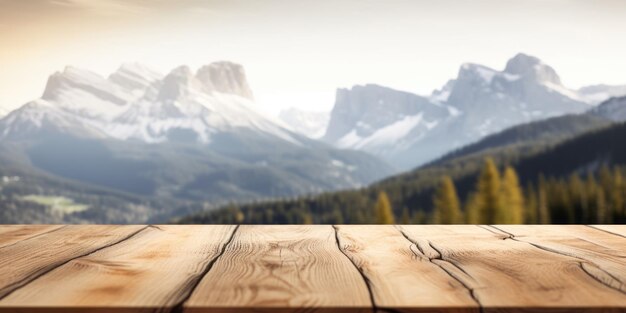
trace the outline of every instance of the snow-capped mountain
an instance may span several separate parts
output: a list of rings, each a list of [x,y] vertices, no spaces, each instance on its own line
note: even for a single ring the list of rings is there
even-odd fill
[[[14,132],[20,132],[25,126],[10,125],[18,120],[23,124],[30,120],[33,128],[43,127],[42,118],[55,114],[58,121],[62,115],[74,123],[90,130],[75,133],[80,136],[93,133],[104,134],[112,138],[124,140],[133,139],[148,142],[167,142],[170,135],[185,133],[187,138],[202,143],[209,143],[213,134],[242,128],[264,133],[297,144],[300,138],[271,119],[253,109],[252,96],[241,65],[228,62],[218,62],[204,66],[194,73],[186,66],[178,67],[165,76],[144,66],[137,64],[124,64],[106,79],[92,72],[71,67],[50,76],[42,98],[14,111],[9,118],[0,122],[0,138],[10,136]],[[45,115],[32,107],[46,104]],[[71,131],[72,127],[62,127],[66,131]]]
[[[9,113],[10,113],[11,110],[2,106],[0,106],[0,118],[4,117],[5,116]]]
[[[626,95],[621,97],[615,97],[605,101],[600,104],[596,107],[591,110],[591,113],[614,121],[622,122],[626,121]]]
[[[380,159],[359,151],[344,151],[294,132],[281,122],[254,109],[253,97],[242,66],[231,62],[217,62],[202,67],[195,72],[186,66],[181,66],[164,75],[139,64],[125,64],[106,78],[89,71],[68,67],[50,76],[42,97],[26,104],[0,119],[0,143],[23,148],[22,152],[34,167],[59,176],[142,194],[210,201],[230,201],[294,195],[361,186],[392,173],[392,168]]]
[[[73,134],[77,137],[83,137],[104,139],[109,136],[94,126],[87,120],[57,108],[54,104],[42,99],[39,99],[28,103],[10,113],[0,121],[0,138],[8,140],[18,140],[34,138],[35,137],[44,138],[50,135],[61,134]]]
[[[597,91],[607,92],[608,88],[584,89],[587,93],[569,89],[562,85],[560,78],[554,69],[537,58],[520,53],[509,60],[502,71],[477,64],[466,63],[461,66],[456,78],[449,81],[440,89],[435,91],[427,98],[374,85],[356,86],[350,90],[339,89],[327,131],[323,139],[339,147],[347,147],[365,150],[383,157],[399,168],[411,168],[429,161],[449,151],[514,125],[565,114],[583,112],[591,108],[600,97]],[[589,99],[593,93],[594,101]],[[613,88],[612,93],[619,89]]]
[[[330,112],[325,112],[309,111],[293,108],[283,110],[279,113],[278,118],[289,127],[289,128],[298,133],[313,138],[319,138],[323,136],[326,130],[330,117]]]
[[[376,85],[366,85],[364,86],[355,86],[351,89],[339,89],[336,96],[336,100],[328,127],[323,139],[341,148],[347,148],[360,149],[393,159],[393,155],[411,145],[447,118],[455,113],[453,109],[441,104],[435,103],[424,97]]]
[[[138,139],[148,142],[162,142],[171,139],[169,135],[184,133],[188,135],[186,139],[210,144],[212,135],[220,132],[233,131],[238,128],[247,129],[277,137],[290,142],[298,144],[299,138],[277,123],[253,109],[252,97],[240,65],[222,62],[202,67],[195,75],[186,65],[175,69],[163,78],[159,83],[148,90],[143,97],[130,104],[126,110],[105,126],[106,132],[117,139]]]

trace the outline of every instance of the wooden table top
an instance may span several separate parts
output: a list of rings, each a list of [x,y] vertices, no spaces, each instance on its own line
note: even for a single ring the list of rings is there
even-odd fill
[[[204,225],[138,225],[118,226],[0,225],[0,312],[281,312],[595,312],[626,312],[626,225],[525,226],[521,225],[478,226],[474,225],[441,226],[437,225],[335,225],[298,226]]]

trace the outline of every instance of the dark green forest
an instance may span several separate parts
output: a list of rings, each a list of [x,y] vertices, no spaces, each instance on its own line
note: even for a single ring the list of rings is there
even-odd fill
[[[414,171],[394,177],[365,188],[290,199],[225,206],[218,210],[199,213],[177,220],[178,223],[266,223],[285,224],[316,223],[472,223],[552,223],[556,224],[579,223],[626,223],[626,186],[623,180],[626,170],[626,124],[610,125],[602,122],[581,122],[579,130],[560,132],[551,119],[534,126],[552,127],[557,136],[545,136],[545,132],[538,132],[539,138],[518,129],[510,130],[511,137],[498,144],[485,145],[485,141],[494,140],[491,136],[478,143],[486,147],[466,147],[467,154],[461,150]],[[388,208],[392,213],[392,218],[381,219],[381,197],[388,198]]]

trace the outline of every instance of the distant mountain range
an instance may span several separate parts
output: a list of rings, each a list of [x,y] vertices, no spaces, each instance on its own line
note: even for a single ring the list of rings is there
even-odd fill
[[[338,149],[292,131],[281,122],[253,109],[253,97],[242,66],[228,62],[217,62],[202,67],[194,73],[186,66],[178,67],[165,76],[138,64],[125,64],[107,78],[85,70],[69,67],[50,76],[42,97],[24,105],[0,119],[0,146],[16,150],[15,156],[22,165],[54,176],[143,196],[202,202],[217,205],[233,201],[247,201],[266,198],[281,197],[363,186],[394,172],[389,165],[375,157],[363,152]],[[11,161],[0,166],[11,173]]]
[[[508,61],[504,69],[500,71],[476,64],[467,63],[462,65],[456,78],[448,82],[440,89],[426,97],[375,85],[355,86],[350,89],[339,89],[326,133],[321,139],[338,147],[367,151],[382,157],[400,169],[410,169],[428,162],[448,152],[473,142],[511,126],[560,115],[585,112],[598,103],[612,97],[626,94],[626,86],[616,86],[598,85],[572,90],[565,87],[554,69],[537,58],[520,53]]]
[[[373,84],[337,90],[335,105],[331,113],[284,110],[277,119],[257,111],[254,106],[254,97],[242,66],[231,62],[215,62],[194,71],[183,65],[164,75],[139,64],[126,64],[106,78],[86,70],[69,67],[50,76],[42,96],[0,118],[0,205],[9,203],[13,209],[4,211],[0,221],[23,222],[34,215],[38,221],[59,222],[132,222],[163,221],[177,215],[216,207],[233,202],[247,202],[316,194],[326,191],[353,189],[336,195],[355,194],[372,196],[381,188],[393,190],[392,199],[417,209],[432,200],[429,193],[442,174],[454,171],[457,178],[474,176],[485,154],[493,155],[501,162],[515,162],[545,152],[547,148],[589,131],[603,128],[626,119],[626,87],[599,85],[572,90],[563,86],[555,70],[534,57],[518,53],[501,71],[475,64],[462,64],[457,77],[426,97]],[[89,209],[79,212],[50,213],[41,207],[20,211],[29,194],[63,195],[88,205]],[[368,203],[347,203],[340,197],[331,205],[360,206]],[[336,194],[327,194],[310,201],[326,201]]]
[[[564,178],[573,173],[584,175],[589,171],[596,171],[602,166],[626,165],[626,146],[622,143],[626,135],[626,119],[616,121],[600,116],[594,112],[561,116],[515,126],[488,136],[477,142],[461,148],[417,169],[389,177],[365,188],[335,192],[278,201],[243,204],[229,210],[239,210],[246,213],[249,218],[245,223],[259,223],[255,217],[268,210],[280,209],[279,214],[275,213],[273,222],[284,223],[302,222],[303,217],[314,212],[313,219],[315,223],[368,223],[372,221],[371,216],[379,191],[385,191],[389,196],[397,218],[406,215],[416,218],[421,215],[422,223],[432,207],[433,191],[440,184],[442,176],[447,175],[453,178],[461,200],[466,201],[470,192],[475,188],[477,178],[483,166],[485,157],[490,156],[499,166],[514,165],[523,184],[532,183],[536,186],[539,175],[544,174],[550,177]],[[184,223],[224,223],[230,220],[230,211],[222,210],[192,214],[176,221]],[[622,111],[626,106],[626,101],[618,102],[614,98],[597,107],[605,109],[604,114],[614,117],[613,110]],[[622,103],[619,107],[609,103]]]

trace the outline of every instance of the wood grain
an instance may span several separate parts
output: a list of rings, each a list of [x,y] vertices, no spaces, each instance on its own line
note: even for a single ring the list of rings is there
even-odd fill
[[[492,227],[511,236],[516,240],[529,243],[540,249],[573,257],[581,260],[581,265],[586,272],[608,285],[626,293],[626,239],[590,227],[578,225],[555,225],[548,227],[533,225],[496,225]]]
[[[338,249],[334,229],[330,226],[241,226],[221,257],[216,262],[211,270],[202,280],[185,305],[185,312],[250,312],[250,308],[254,308],[254,312],[310,312],[319,311],[336,312],[340,310],[344,312],[371,312],[371,303],[366,285],[360,274],[347,257]]]
[[[510,239],[507,235],[500,234],[472,225],[441,226],[433,225],[423,226],[401,226],[402,230],[414,241],[425,255],[431,258],[451,275],[468,288],[474,297],[487,311],[504,312],[516,312],[524,308],[547,309],[569,311],[583,308],[594,312],[622,311],[626,306],[626,295],[622,292],[610,287],[588,274],[583,268],[579,259],[541,249],[527,243]]]
[[[45,234],[51,231],[57,230],[65,226],[61,225],[0,225],[0,248],[14,244],[17,242]]]
[[[55,269],[49,273],[10,294],[0,302],[0,308],[14,308],[26,303],[32,307],[59,308],[84,307],[107,308],[114,310],[124,309],[129,313],[133,307],[139,312],[149,309],[160,309],[164,311],[175,307],[186,299],[202,277],[210,263],[219,255],[235,229],[235,226],[216,226],[212,227],[200,226],[157,226],[148,228],[130,239],[87,256],[75,259]]]
[[[623,225],[534,225],[432,225],[392,226],[388,225],[246,226],[219,225],[115,226],[36,226],[14,225],[0,228],[0,277],[0,313],[117,313],[170,312],[174,313],[315,312],[520,312],[582,312],[591,313],[626,312],[626,239]]]
[[[146,227],[144,226],[106,226],[102,225],[82,226],[68,226],[54,232],[50,232],[44,236],[38,236],[30,239],[17,242],[12,245],[0,248],[0,299],[43,274],[70,260],[93,252],[108,245],[114,244],[129,237]]]
[[[452,312],[478,312],[478,305],[464,286],[448,274],[437,265],[418,251],[417,246],[405,238],[395,226],[387,225],[343,225],[337,227],[338,234],[341,247],[368,279],[373,294],[376,307],[380,309],[391,308],[401,311],[423,311],[429,309],[433,312],[439,311]]]

